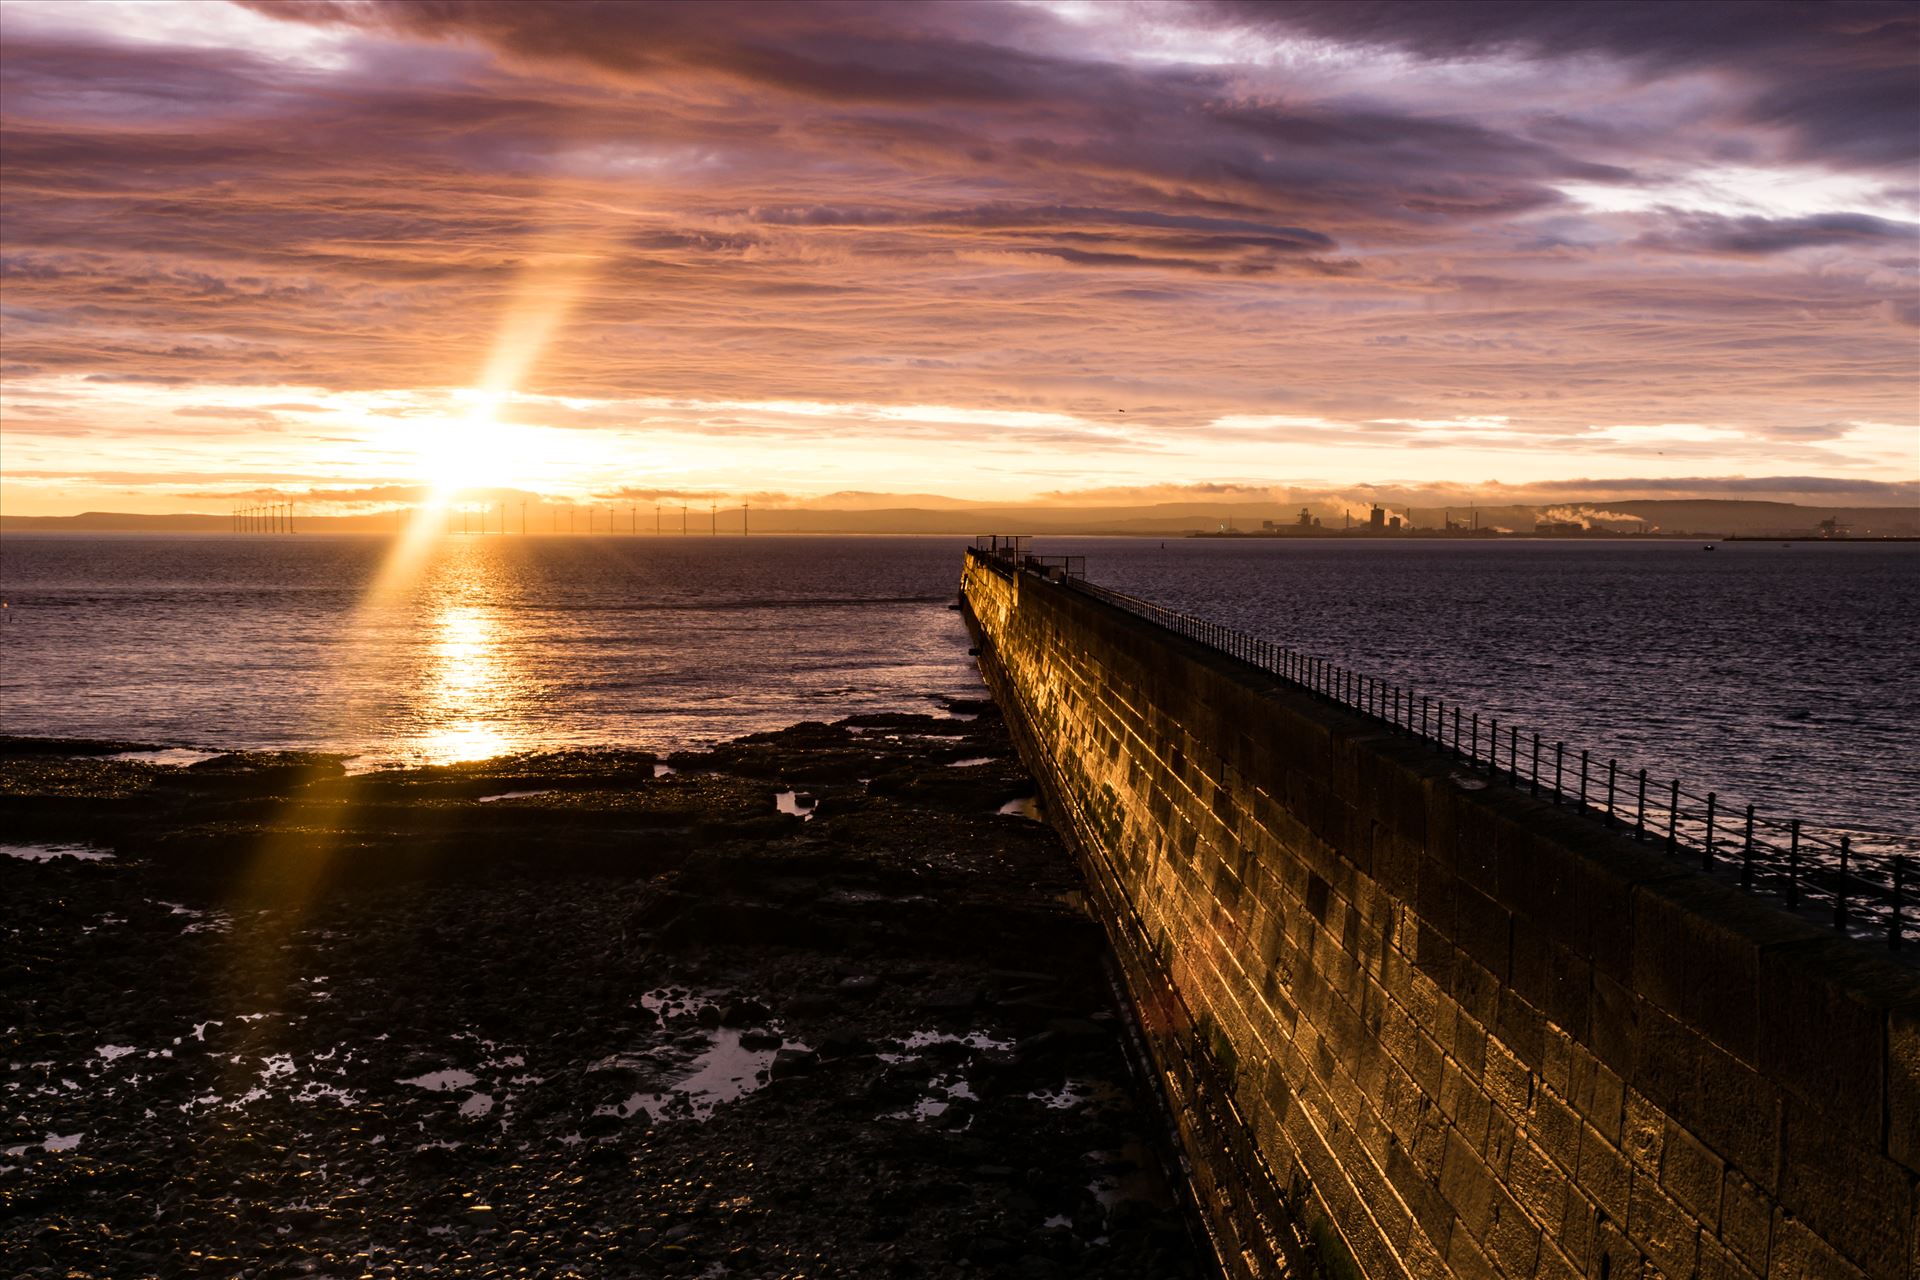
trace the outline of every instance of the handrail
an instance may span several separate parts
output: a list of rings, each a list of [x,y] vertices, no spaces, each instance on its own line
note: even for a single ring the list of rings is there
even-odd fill
[[[1863,831],[1836,833],[1811,829],[1799,819],[1782,820],[1689,788],[1677,778],[1658,779],[1644,769],[1623,769],[1617,756],[1606,759],[1468,710],[1457,701],[1426,695],[1251,634],[1072,576],[1036,574],[1097,599],[1427,745],[1468,770],[1591,818],[1756,896],[1765,896],[1854,938],[1878,938],[1896,952],[1906,945],[1917,882],[1912,854],[1855,847],[1855,835],[1887,835],[1904,844],[1916,843],[1908,836]],[[970,547],[968,555],[1009,578],[1024,568],[1024,545],[1017,559]]]

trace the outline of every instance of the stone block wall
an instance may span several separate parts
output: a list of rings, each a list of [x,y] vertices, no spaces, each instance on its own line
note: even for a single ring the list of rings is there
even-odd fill
[[[1920,974],[1885,954],[1753,900],[1588,819],[1454,769],[1439,753],[1075,590],[969,555],[961,590],[985,674],[1088,873],[1092,894],[1121,959],[1228,1269],[1237,1275],[1297,1275],[1312,1266],[1368,1277],[1763,1278],[1920,1277]]]

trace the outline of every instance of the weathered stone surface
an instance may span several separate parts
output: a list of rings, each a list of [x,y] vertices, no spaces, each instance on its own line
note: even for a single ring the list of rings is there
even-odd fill
[[[1879,1275],[1920,1255],[1914,1209],[1920,1145],[1920,979],[1910,970],[1707,879],[1649,846],[1499,785],[1461,788],[1452,761],[1079,592],[970,559],[963,580],[987,675],[1037,773],[1080,800],[1058,806],[1114,913],[1108,930],[1223,1061],[1262,1062],[1253,1125],[1269,1168],[1306,1170],[1303,1207],[1336,1219],[1366,1280],[1429,1274],[1671,1276]],[[1192,1051],[1171,1040],[1155,1047],[1169,1061]]]
[[[1715,1238],[1703,1235],[1698,1240],[1699,1251],[1697,1277],[1701,1280],[1757,1280],[1757,1274],[1743,1263]]]
[[[1722,1185],[1722,1224],[1719,1237],[1743,1263],[1755,1272],[1764,1274],[1768,1268],[1770,1239],[1772,1228],[1772,1208],[1766,1196],[1750,1182],[1735,1172],[1728,1171]]]
[[[1654,1179],[1643,1172],[1636,1171],[1633,1178],[1627,1222],[1629,1236],[1664,1273],[1673,1276],[1689,1276],[1694,1268],[1699,1227],[1696,1220],[1662,1190]]]
[[[1913,1179],[1899,1164],[1885,1157],[1858,1151],[1825,1116],[1795,1099],[1787,1107],[1779,1203],[1815,1233],[1835,1245],[1872,1277],[1901,1277],[1909,1234]]]
[[[1661,1183],[1708,1232],[1715,1231],[1719,1226],[1721,1189],[1724,1164],[1683,1128],[1669,1120],[1666,1126],[1663,1161],[1659,1173]]]
[[[1902,1007],[1889,1012],[1887,1038],[1887,1075],[1889,1132],[1888,1153],[1909,1170],[1920,1174],[1920,1007]]]
[[[1804,1224],[1783,1210],[1775,1209],[1768,1280],[1863,1280],[1865,1273],[1842,1257],[1836,1249],[1821,1239]]]

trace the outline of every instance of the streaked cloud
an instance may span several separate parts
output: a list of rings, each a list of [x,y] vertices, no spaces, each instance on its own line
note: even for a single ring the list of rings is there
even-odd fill
[[[987,497],[1156,482],[1577,479],[1606,456],[1688,477],[1809,471],[1897,484],[1920,471],[1916,146],[1915,10],[1905,4],[1600,6],[1395,4],[674,4],[312,0],[244,5],[29,3],[8,6],[0,198],[5,454],[10,503],[98,505],[120,481],[84,480],[102,447],[120,454],[142,502],[219,489],[166,477],[304,475],[315,492],[401,492],[462,454],[544,492],[932,490]]]

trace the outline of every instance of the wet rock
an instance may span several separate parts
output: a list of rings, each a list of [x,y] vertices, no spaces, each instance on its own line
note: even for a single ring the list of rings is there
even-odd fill
[[[747,1027],[758,1026],[766,1022],[771,1015],[769,1010],[757,1001],[749,1000],[737,1000],[728,1004],[721,1016],[721,1024],[730,1027]]]
[[[246,763],[160,788],[144,773],[94,759],[87,773],[14,774],[1,748],[0,788],[0,823],[37,822],[34,838],[139,841],[140,856],[72,866],[0,863],[0,935],[11,940],[12,996],[36,1011],[12,1058],[51,1065],[6,1076],[22,1144],[82,1131],[78,1149],[2,1159],[0,1249],[25,1274],[185,1274],[194,1249],[237,1274],[699,1274],[722,1262],[734,1274],[1198,1276],[1203,1255],[1139,1158],[1089,1165],[1086,1152],[1143,1151],[1158,1139],[1151,1112],[1134,1107],[1110,1017],[1097,928],[1059,904],[1079,883],[1051,831],[975,811],[950,762],[989,756],[993,792],[1029,787],[989,706],[978,723],[908,716],[809,727],[677,758],[683,773],[654,780],[649,759],[571,753],[279,787]],[[233,901],[267,835],[328,872],[292,896]],[[1053,1111],[1033,1098],[1070,1078],[1096,1082],[1118,1101]],[[773,780],[821,798],[805,826],[765,813]],[[1085,1184],[1095,1175],[1125,1184],[1118,1232]],[[455,1068],[476,1078],[439,1093],[397,1082]],[[97,1061],[101,1043],[175,1055]],[[551,794],[480,806],[477,795],[545,788]],[[34,1244],[36,1222],[60,1224],[56,1245]],[[268,1059],[289,1061],[293,1072],[262,1077]],[[58,789],[68,808],[33,810]]]
[[[785,1048],[777,1052],[769,1068],[772,1079],[779,1079],[812,1074],[818,1067],[818,1055],[812,1050],[796,1048]]]
[[[981,992],[976,989],[954,987],[934,990],[921,997],[918,1007],[930,1013],[962,1013],[971,1011],[981,1003]]]
[[[858,1035],[839,1034],[826,1037],[820,1043],[818,1051],[820,1057],[829,1060],[872,1056],[876,1052],[872,1042]]]

